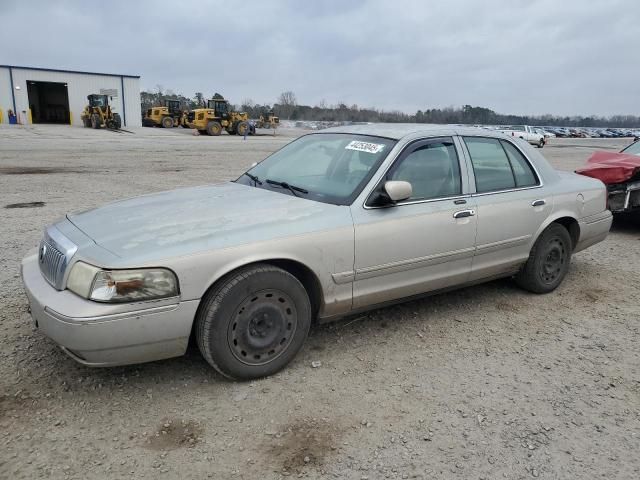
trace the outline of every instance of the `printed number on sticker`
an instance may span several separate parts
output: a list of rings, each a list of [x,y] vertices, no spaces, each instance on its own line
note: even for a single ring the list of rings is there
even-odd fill
[[[359,141],[352,141],[344,148],[346,149],[365,152],[374,154],[378,153],[383,150],[385,144],[378,144]]]

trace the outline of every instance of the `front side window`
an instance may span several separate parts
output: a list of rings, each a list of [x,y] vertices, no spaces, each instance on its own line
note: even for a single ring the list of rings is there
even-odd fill
[[[538,180],[532,168],[522,154],[509,142],[493,138],[473,137],[465,137],[464,140],[470,155],[476,183],[476,192],[482,193],[538,185]]]
[[[300,137],[273,154],[241,176],[236,182],[313,200],[340,205],[349,205],[362,190],[397,142],[386,138],[352,134],[342,134],[318,133]]]
[[[452,139],[448,138],[434,141],[416,147],[396,164],[387,176],[387,180],[398,180],[411,182],[413,193],[409,201],[447,197],[461,194],[461,181],[459,161]]]

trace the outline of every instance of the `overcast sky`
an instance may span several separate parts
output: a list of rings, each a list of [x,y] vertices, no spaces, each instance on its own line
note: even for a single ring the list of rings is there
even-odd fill
[[[140,75],[143,90],[159,85],[190,97],[199,90],[208,96],[218,91],[237,105],[248,97],[259,103],[273,103],[283,90],[294,90],[299,103],[313,105],[325,100],[327,104],[345,103],[414,112],[418,109],[464,105],[485,106],[501,113],[534,114],[640,114],[640,7],[637,0],[544,0],[540,1],[488,0],[334,0],[134,1],[0,0],[0,64],[8,64]]]

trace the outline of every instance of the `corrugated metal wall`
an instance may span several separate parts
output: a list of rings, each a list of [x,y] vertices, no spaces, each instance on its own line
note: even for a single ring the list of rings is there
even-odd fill
[[[42,70],[34,70],[13,68],[12,72],[17,111],[26,119],[29,106],[27,82],[32,81],[58,82],[67,84],[72,125],[83,126],[79,116],[87,103],[87,95],[94,93],[100,93],[100,89],[112,89],[117,91],[117,96],[113,96],[112,105],[115,111],[121,115],[125,126],[141,126],[140,93],[138,78],[90,74],[61,72]],[[13,109],[9,81],[9,68],[0,66],[0,108],[4,112],[4,122],[7,122],[6,109]],[[15,90],[15,86],[20,86],[19,90]],[[124,88],[124,105],[123,102],[123,86]]]
[[[4,68],[0,68],[0,111],[1,109],[0,123],[8,123],[7,110],[12,109],[13,111],[13,107],[11,93],[11,88],[9,74],[9,70]]]

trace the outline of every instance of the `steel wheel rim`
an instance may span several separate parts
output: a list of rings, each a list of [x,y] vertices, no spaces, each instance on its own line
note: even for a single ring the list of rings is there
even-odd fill
[[[543,260],[540,271],[540,276],[543,282],[550,284],[554,283],[560,276],[566,263],[566,249],[564,243],[561,239],[556,237],[549,241],[545,250],[544,260]]]
[[[271,362],[283,354],[291,343],[297,328],[297,311],[294,303],[290,296],[278,289],[265,289],[250,294],[241,302],[234,312],[228,331],[228,341],[230,349],[235,358],[246,365],[257,366],[264,365]]]

